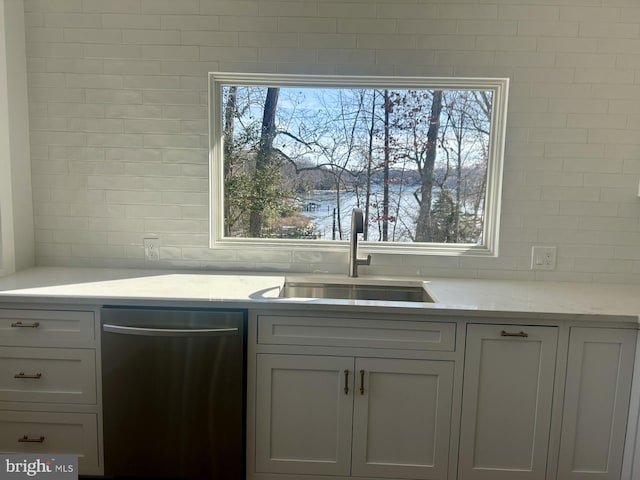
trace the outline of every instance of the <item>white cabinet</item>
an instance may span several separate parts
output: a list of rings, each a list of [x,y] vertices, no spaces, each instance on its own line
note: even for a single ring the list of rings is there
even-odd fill
[[[267,355],[258,355],[256,402],[256,470],[260,472],[281,473],[311,473],[329,475],[349,475],[353,394],[353,358],[344,357],[291,355]]]
[[[250,437],[248,478],[283,478],[279,475],[291,474],[298,478],[310,476],[410,479],[443,480],[448,478],[454,380],[454,363],[450,352],[455,350],[455,324],[379,318],[344,318],[266,313],[254,316],[256,343],[249,349],[256,352],[254,385],[249,384],[250,404],[254,406],[254,443]]]
[[[545,480],[549,438],[558,334],[556,327],[488,325],[470,324],[467,329],[459,461],[459,478],[469,480]]]
[[[386,478],[445,479],[447,469],[453,374],[453,362],[378,358],[258,354],[256,401],[256,471],[267,473],[286,473]]]
[[[78,455],[79,473],[85,475],[101,475],[103,469],[100,459],[99,384],[97,380],[97,341],[95,331],[96,311],[66,308],[61,310],[26,308],[0,308],[0,452],[62,454]]]
[[[616,480],[620,478],[629,403],[636,339],[635,329],[571,328],[563,415],[558,480]]]
[[[526,321],[525,317],[505,325],[487,318],[428,321],[409,314],[392,318],[372,314],[370,319],[355,315],[330,313],[322,316],[316,311],[284,313],[271,310],[250,315],[249,407],[248,480],[395,479],[482,480],[620,480],[633,371],[637,331],[626,324],[578,321]],[[459,331],[467,331],[463,338],[456,338]]]
[[[375,358],[355,358],[355,376],[352,463],[351,475],[357,477],[371,477],[425,479],[447,479],[453,379],[453,362],[441,361]]]

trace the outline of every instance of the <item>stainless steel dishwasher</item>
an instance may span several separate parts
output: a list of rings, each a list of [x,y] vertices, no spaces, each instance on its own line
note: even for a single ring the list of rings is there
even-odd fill
[[[140,478],[238,480],[244,479],[245,425],[245,346],[246,312],[199,309],[177,309],[104,307],[101,311],[103,401],[105,476],[115,478]]]

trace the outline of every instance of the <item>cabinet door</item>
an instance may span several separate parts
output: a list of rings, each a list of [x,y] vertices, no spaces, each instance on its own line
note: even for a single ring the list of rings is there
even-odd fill
[[[453,378],[453,363],[444,361],[404,360],[390,359],[357,358],[354,412],[352,476],[363,477],[406,478],[417,479],[446,479],[447,475]]]
[[[353,403],[353,371],[354,361],[352,357],[344,357],[260,354],[257,361],[256,410],[256,471],[267,473],[288,473],[349,476],[350,471],[351,434]]]
[[[468,325],[465,361],[459,467],[459,477],[468,480],[541,480],[545,478],[551,415],[557,340],[557,329],[553,327],[486,325]]]
[[[636,334],[635,330],[591,328],[571,328],[569,349],[558,476],[558,480],[611,480],[620,479],[635,350]]]

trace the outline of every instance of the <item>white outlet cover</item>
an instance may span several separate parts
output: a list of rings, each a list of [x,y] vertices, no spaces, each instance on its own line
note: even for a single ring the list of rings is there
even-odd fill
[[[159,261],[159,238],[155,237],[148,237],[143,239],[143,243],[144,249],[145,260],[152,261]]]
[[[532,246],[531,269],[534,270],[555,270],[556,264],[557,248],[552,246]]]

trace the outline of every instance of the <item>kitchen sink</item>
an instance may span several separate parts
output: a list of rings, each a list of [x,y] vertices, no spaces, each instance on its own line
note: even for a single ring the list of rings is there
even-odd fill
[[[428,303],[433,303],[434,299],[427,291],[422,282],[416,282],[412,285],[400,284],[385,284],[339,283],[286,281],[279,297],[288,298],[310,298],[333,299],[368,300],[413,302]]]

